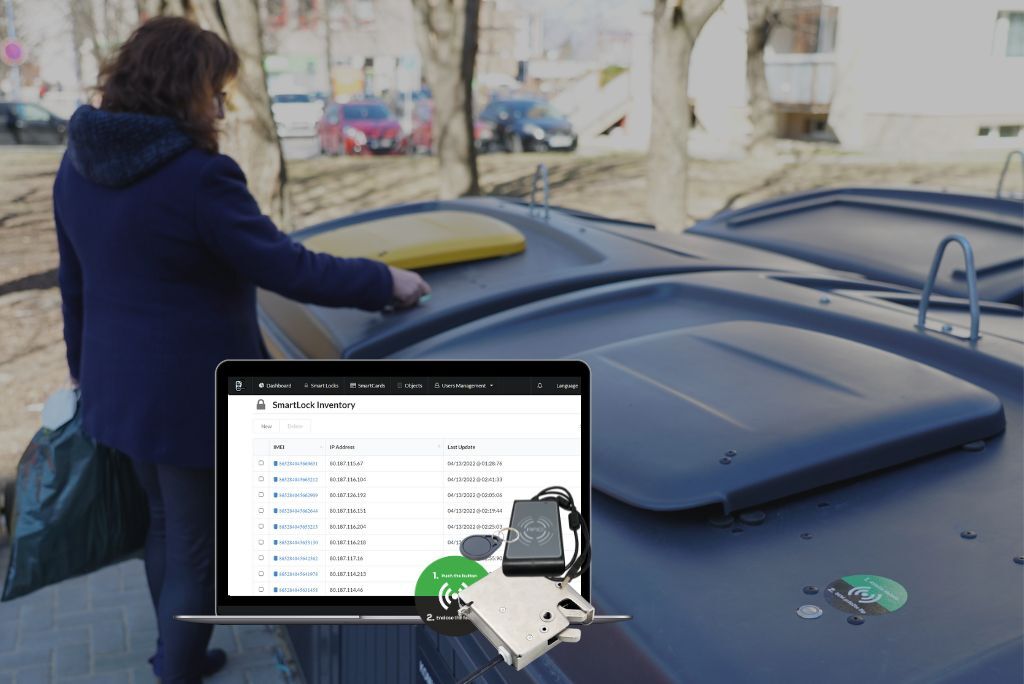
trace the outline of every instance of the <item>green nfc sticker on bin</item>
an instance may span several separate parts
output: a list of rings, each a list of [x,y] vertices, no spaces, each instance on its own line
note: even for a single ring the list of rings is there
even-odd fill
[[[858,615],[883,615],[897,611],[904,606],[908,598],[908,592],[899,582],[883,576],[863,574],[845,576],[831,582],[826,588],[824,594],[829,604],[841,611]]]

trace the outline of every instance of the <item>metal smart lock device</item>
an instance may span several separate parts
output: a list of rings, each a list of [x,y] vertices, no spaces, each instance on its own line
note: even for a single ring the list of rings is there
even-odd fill
[[[496,648],[498,655],[487,665],[463,680],[468,683],[501,661],[519,671],[560,643],[577,643],[582,633],[575,625],[587,625],[594,621],[594,607],[569,584],[589,568],[591,555],[589,531],[569,491],[563,487],[548,487],[531,499],[514,501],[508,529],[515,533],[504,539],[505,551],[501,567],[459,592],[459,615],[469,620]],[[463,552],[474,552],[477,545],[481,554],[491,554],[502,540],[495,534],[470,536],[463,543]],[[573,531],[575,543],[572,557],[566,564],[562,538],[560,508],[568,511],[569,528]]]
[[[554,581],[542,576],[527,576],[511,577],[497,569],[459,593],[459,600],[463,604],[458,614],[469,619],[497,650],[498,654],[506,664],[520,670],[560,643],[575,643],[580,641],[582,631],[573,625],[587,625],[593,621],[595,608],[565,581]]]

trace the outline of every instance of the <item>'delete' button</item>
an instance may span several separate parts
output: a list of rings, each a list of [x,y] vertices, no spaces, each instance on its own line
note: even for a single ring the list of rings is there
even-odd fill
[[[310,432],[311,422],[309,419],[285,419],[281,421],[281,431],[287,433],[295,433]]]

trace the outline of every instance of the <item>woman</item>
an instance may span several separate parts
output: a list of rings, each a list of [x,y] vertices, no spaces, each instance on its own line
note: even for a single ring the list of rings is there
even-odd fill
[[[213,608],[213,372],[222,359],[266,357],[257,324],[255,286],[304,302],[378,310],[388,305],[411,306],[431,290],[418,275],[367,259],[342,259],[309,251],[279,231],[259,210],[235,161],[218,153],[217,120],[223,117],[224,87],[236,74],[240,63],[234,50],[217,36],[184,19],[158,18],[141,25],[100,73],[100,108],[80,107],[69,123],[69,147],[55,181],[54,194],[67,357],[72,378],[79,383],[84,428],[92,437],[129,455],[149,499],[150,527],[144,562],[160,633],[152,670],[166,682],[194,682],[224,666],[224,651],[206,651],[212,628],[173,620],[173,615],[210,613]]]

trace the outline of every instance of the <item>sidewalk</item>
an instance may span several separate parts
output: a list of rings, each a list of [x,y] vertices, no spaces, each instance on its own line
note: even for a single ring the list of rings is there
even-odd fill
[[[130,560],[84,577],[75,578],[8,603],[0,603],[0,684],[44,684],[50,682],[72,682],[84,684],[139,684],[156,681],[146,660],[155,650],[156,627],[141,560]],[[297,681],[297,675],[285,663],[294,662],[276,628],[259,626],[218,626],[214,630],[211,646],[223,648],[228,653],[228,664],[222,672],[205,681],[215,684],[266,684]],[[8,547],[0,548],[0,583],[6,572]]]

